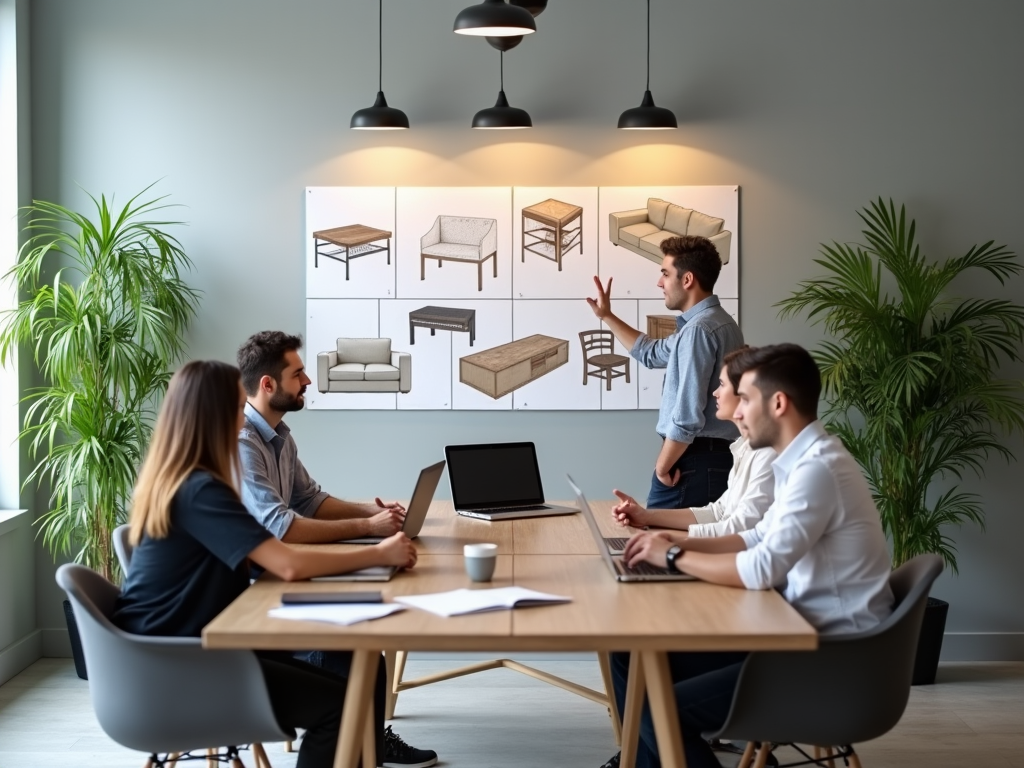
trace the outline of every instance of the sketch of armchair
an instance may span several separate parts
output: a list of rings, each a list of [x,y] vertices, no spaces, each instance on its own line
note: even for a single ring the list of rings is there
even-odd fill
[[[391,338],[337,338],[337,350],[318,353],[317,358],[317,387],[319,392],[396,392],[407,393],[411,391],[411,357],[409,353],[391,352]]]
[[[660,265],[663,258],[661,243],[667,238],[686,235],[704,236],[715,245],[723,265],[729,262],[732,232],[722,229],[724,220],[656,198],[650,198],[646,208],[609,214],[609,239],[614,245],[623,247]]]
[[[421,239],[421,280],[425,279],[425,259],[437,259],[439,269],[445,260],[450,261],[476,263],[478,270],[478,291],[482,291],[482,270],[483,262],[490,258],[493,265],[493,277],[497,277],[496,251],[497,247],[497,220],[486,218],[443,216],[437,217],[433,226]]]

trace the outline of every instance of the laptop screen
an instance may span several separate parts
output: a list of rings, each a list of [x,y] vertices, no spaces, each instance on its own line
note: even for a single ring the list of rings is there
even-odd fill
[[[526,505],[544,503],[543,492],[534,444],[528,442],[478,445],[447,446],[445,450],[453,500],[456,509],[476,509],[489,507]]]

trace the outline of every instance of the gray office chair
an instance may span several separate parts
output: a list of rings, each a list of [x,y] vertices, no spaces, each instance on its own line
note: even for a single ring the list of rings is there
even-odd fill
[[[258,743],[295,739],[295,733],[282,728],[275,719],[259,663],[250,651],[204,651],[198,638],[134,636],[115,627],[109,619],[120,590],[94,571],[80,565],[66,564],[57,569],[56,579],[72,603],[90,673],[90,693],[96,716],[104,732],[122,746],[151,754],[148,767],[161,768],[184,753],[211,744],[253,744],[258,766],[269,765]],[[228,747],[227,758],[240,767],[235,746]]]
[[[127,576],[129,566],[132,558],[133,548],[129,539],[130,525],[124,524],[114,529],[112,536],[112,541],[117,558],[119,562],[122,574]]]
[[[717,732],[703,734],[707,737],[749,742],[739,768],[747,768],[757,748],[756,768],[764,767],[771,744],[816,745],[814,759],[797,746],[807,760],[818,759],[822,747],[829,751],[822,761],[833,762],[832,746],[838,746],[836,757],[846,759],[853,768],[861,768],[852,744],[878,738],[893,728],[902,716],[908,700],[920,629],[929,590],[943,568],[939,555],[919,555],[892,572],[889,582],[895,598],[894,612],[874,629],[859,633],[820,638],[818,650],[811,653],[789,652],[756,652],[749,655],[742,668],[728,719]]]

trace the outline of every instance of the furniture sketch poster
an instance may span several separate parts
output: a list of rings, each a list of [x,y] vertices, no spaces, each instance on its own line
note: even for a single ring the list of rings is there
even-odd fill
[[[306,189],[306,366],[313,381],[305,396],[310,409],[487,410],[618,410],[657,409],[665,371],[642,368],[595,317],[584,299],[594,296],[593,275],[612,279],[615,314],[640,330],[662,339],[674,331],[676,314],[665,309],[660,280],[660,239],[683,234],[707,235],[729,257],[715,290],[728,312],[738,319],[738,187],[310,187]]]

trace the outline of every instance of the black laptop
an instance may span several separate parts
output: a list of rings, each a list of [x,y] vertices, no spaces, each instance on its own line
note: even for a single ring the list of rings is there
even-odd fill
[[[532,442],[446,446],[445,451],[453,503],[458,514],[490,521],[573,514],[579,512],[576,508],[552,505],[545,502],[535,447]]]

